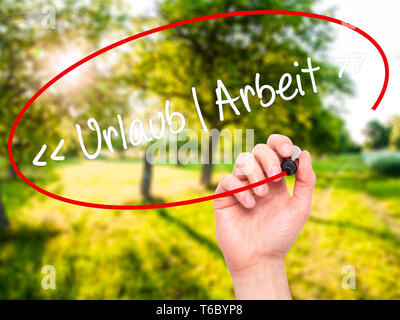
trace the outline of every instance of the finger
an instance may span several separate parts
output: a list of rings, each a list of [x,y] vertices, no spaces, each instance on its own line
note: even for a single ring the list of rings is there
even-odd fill
[[[233,174],[242,180],[244,179],[249,181],[250,184],[255,183],[266,178],[259,164],[251,153],[246,152],[239,154],[236,160],[234,169]],[[266,183],[253,189],[255,194],[260,197],[267,195],[268,191],[268,187]]]
[[[312,199],[316,177],[312,167],[312,161],[310,153],[307,151],[302,151],[299,158],[298,163],[298,169],[295,176],[296,177],[292,200],[296,207],[304,209],[304,211],[308,216],[311,212]]]
[[[293,144],[291,140],[287,137],[279,134],[274,134],[270,135],[267,141],[267,145],[276,152],[279,156],[283,158],[287,158],[292,156],[294,152]]]
[[[253,150],[253,154],[256,160],[260,163],[261,167],[268,177],[271,177],[280,173],[281,173],[280,159],[279,158],[275,151],[265,144],[259,144],[255,146]],[[278,181],[282,179],[280,178],[276,180],[273,181]]]
[[[218,186],[215,193],[218,194],[226,191],[230,191],[238,188],[243,187],[248,185],[248,183],[239,179],[239,178],[232,174],[228,174],[223,177]],[[256,202],[254,197],[250,190],[246,190],[241,192],[236,193],[228,197],[232,197],[226,200],[232,200],[234,196],[234,198],[246,208],[252,208],[255,206]],[[216,199],[214,203],[215,207],[219,207],[225,203],[216,201],[220,199]],[[222,200],[225,198],[219,198]]]

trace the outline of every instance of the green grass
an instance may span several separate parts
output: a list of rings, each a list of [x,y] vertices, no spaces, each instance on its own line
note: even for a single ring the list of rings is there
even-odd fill
[[[11,229],[0,235],[0,298],[115,299],[225,299],[234,298],[229,272],[226,267],[215,237],[212,203],[208,202],[182,207],[148,211],[105,211],[73,206],[46,198],[19,181],[5,181],[2,186],[4,202],[12,224]],[[286,263],[289,283],[295,299],[381,299],[400,298],[400,289],[397,285],[400,273],[400,178],[383,178],[369,170],[358,155],[344,155],[314,161],[317,179],[312,216],[306,224],[288,255]],[[35,182],[61,194],[85,200],[115,203],[138,203],[138,186],[141,166],[140,162],[95,161],[91,162],[71,162],[52,171],[53,183],[38,176]],[[186,199],[212,193],[198,187],[199,170],[174,167],[156,166],[153,193],[165,201]],[[41,288],[42,277],[41,268],[48,263],[56,268],[57,290],[45,290]],[[342,289],[342,268],[347,265],[355,266],[356,273],[356,290]],[[223,175],[224,167],[216,170],[215,181]],[[289,185],[292,186],[293,178],[289,178]]]

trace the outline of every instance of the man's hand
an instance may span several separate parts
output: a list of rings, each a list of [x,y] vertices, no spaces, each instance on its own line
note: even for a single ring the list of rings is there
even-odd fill
[[[289,194],[284,177],[250,190],[214,200],[214,207],[217,239],[222,251],[231,274],[237,298],[254,299],[280,298],[285,299],[290,298],[284,267],[284,258],[311,212],[312,198],[316,178],[311,163],[311,156],[307,151],[303,151],[300,155],[297,165],[296,179],[293,196]],[[233,190],[275,175],[281,172],[280,164],[283,158],[291,157],[294,151],[292,141],[285,136],[274,134],[268,138],[267,144],[257,144],[251,153],[243,153],[238,156],[232,173],[223,177],[216,190],[217,193]]]

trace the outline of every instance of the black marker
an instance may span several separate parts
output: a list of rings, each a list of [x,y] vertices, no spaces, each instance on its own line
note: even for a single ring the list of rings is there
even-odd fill
[[[299,158],[301,151],[301,150],[298,146],[294,146],[294,152],[291,158],[286,158],[282,160],[281,167],[282,171],[286,171],[287,176],[295,174],[297,170],[297,166],[295,160]]]

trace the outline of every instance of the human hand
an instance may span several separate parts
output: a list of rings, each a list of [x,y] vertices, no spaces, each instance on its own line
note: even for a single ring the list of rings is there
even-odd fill
[[[306,151],[302,151],[297,163],[298,167],[293,195],[289,194],[284,177],[260,186],[252,190],[248,190],[214,200],[214,209],[217,239],[232,277],[237,298],[290,298],[284,267],[284,257],[294,242],[299,232],[311,213],[312,197],[316,178],[311,163],[311,155]],[[223,177],[216,190],[217,193],[233,190],[275,175],[281,172],[280,164],[282,159],[292,156],[294,151],[292,141],[285,136],[274,134],[268,138],[267,144],[257,144],[251,153],[243,153],[238,156],[232,173]]]

